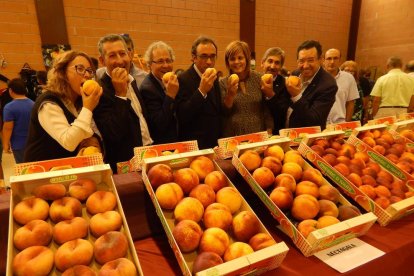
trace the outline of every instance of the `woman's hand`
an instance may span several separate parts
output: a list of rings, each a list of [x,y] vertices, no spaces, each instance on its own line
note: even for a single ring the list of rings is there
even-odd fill
[[[84,92],[82,87],[81,86],[81,91],[83,106],[84,107],[88,109],[92,112],[95,109],[99,102],[99,100],[103,92],[103,90],[101,86],[99,90],[97,90],[93,91],[90,95],[86,95]]]

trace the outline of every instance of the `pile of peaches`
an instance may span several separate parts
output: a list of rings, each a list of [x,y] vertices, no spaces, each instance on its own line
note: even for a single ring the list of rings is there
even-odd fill
[[[261,223],[253,212],[242,210],[243,198],[237,190],[229,185],[227,178],[222,172],[216,169],[213,161],[205,156],[198,156],[192,160],[189,167],[173,170],[168,164],[157,164],[150,168],[147,175],[150,183],[155,193],[158,203],[165,212],[172,212],[174,216],[174,225],[172,233],[176,242],[182,253],[188,253],[197,251],[197,256],[193,263],[192,271],[195,273],[248,254],[276,243],[270,235],[261,231]]]
[[[346,143],[342,136],[337,136],[327,139],[317,139],[311,144],[311,149],[337,170],[341,174],[347,178],[351,182],[362,192],[377,203],[381,208],[385,209],[391,204],[412,196],[414,193],[409,191],[404,182],[396,178],[377,163],[371,160],[366,152],[361,151],[357,151],[354,145]],[[375,141],[379,141],[383,145],[387,144],[386,139],[391,141],[392,137],[389,133],[385,133],[375,139],[373,137],[365,136],[362,138],[364,142]],[[396,146],[402,144],[395,143]],[[397,150],[397,146],[392,148]],[[378,148],[375,144],[372,146]]]
[[[406,139],[402,138],[406,137],[407,139],[414,138],[410,136],[411,130],[403,130],[400,135],[404,137],[399,137],[394,138],[387,130],[380,130],[376,129],[374,130],[370,130],[364,131],[359,133],[357,137],[372,148],[374,150],[380,154],[383,155],[392,162],[399,168],[404,171],[414,176],[414,147],[410,147],[406,146]]]
[[[111,191],[98,190],[95,181],[84,177],[69,184],[68,189],[62,184],[47,184],[35,187],[30,197],[25,198],[16,204],[13,210],[13,219],[19,226],[14,233],[13,240],[15,248],[19,251],[13,259],[13,272],[17,275],[48,275],[52,270],[54,266],[64,275],[96,275],[95,271],[89,266],[93,263],[93,258],[101,267],[98,275],[105,275],[117,272],[123,275],[138,275],[134,263],[127,259],[128,244],[127,237],[121,230],[123,224],[121,215],[116,211],[117,203],[116,197]],[[88,215],[82,215],[85,207]],[[93,237],[89,238],[89,231]]]
[[[246,150],[238,157],[248,171],[252,172],[252,176],[256,182],[268,195],[271,201],[288,216],[297,227],[300,233],[306,238],[312,231],[326,227],[347,219],[360,215],[359,210],[353,205],[339,205],[340,194],[338,190],[325,182],[323,176],[318,170],[311,167],[305,168],[305,162],[299,152],[295,150],[284,151],[282,147],[278,145],[273,145],[264,149],[263,156],[254,150]]]

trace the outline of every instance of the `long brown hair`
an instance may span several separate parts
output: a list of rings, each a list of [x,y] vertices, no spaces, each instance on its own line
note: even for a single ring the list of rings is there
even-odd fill
[[[250,48],[249,47],[247,43],[243,41],[236,40],[227,45],[225,52],[225,62],[226,66],[229,71],[229,74],[232,74],[232,72],[229,65],[229,59],[233,56],[240,51],[242,52],[245,57],[246,61],[246,67],[244,71],[246,74],[246,76],[248,76],[250,72],[251,54]]]
[[[51,69],[48,73],[48,81],[44,89],[54,93],[58,95],[65,101],[71,101],[71,87],[66,75],[69,63],[71,63],[76,57],[81,56],[85,57],[91,65],[93,64],[90,58],[86,53],[78,51],[68,51],[61,54],[55,59]]]

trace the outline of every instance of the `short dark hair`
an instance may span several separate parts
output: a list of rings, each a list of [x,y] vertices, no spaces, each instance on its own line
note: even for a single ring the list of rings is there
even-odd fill
[[[15,93],[21,95],[26,95],[27,93],[27,89],[25,84],[23,80],[19,78],[14,78],[16,79],[13,79],[8,82],[8,86],[9,90],[11,90]]]
[[[119,36],[122,36],[124,40],[128,47],[128,49],[130,45],[131,51],[135,50],[134,49],[134,44],[129,34],[122,34]]]
[[[298,59],[298,55],[301,50],[306,49],[316,48],[318,56],[318,58],[320,58],[322,54],[322,47],[319,41],[311,40],[306,40],[308,41],[304,41],[297,49],[297,57]]]
[[[414,60],[412,60],[408,62],[405,67],[408,72],[414,72]]]
[[[123,36],[115,34],[109,34],[100,38],[99,42],[98,43],[98,48],[100,55],[100,56],[104,57],[105,55],[103,48],[103,44],[107,42],[112,42],[121,41],[124,45],[126,52],[128,49],[128,47]]]
[[[402,68],[402,61],[400,57],[395,56],[391,56],[387,61],[387,65],[393,68]]]
[[[197,54],[197,48],[199,44],[207,44],[212,43],[216,50],[216,55],[218,50],[216,43],[212,38],[205,36],[200,36],[193,42],[192,46],[191,51],[192,56],[196,56]]]
[[[267,49],[263,56],[262,61],[262,62],[266,61],[269,56],[280,56],[281,58],[281,63],[282,67],[284,65],[285,57],[285,53],[281,48],[277,47],[274,47]]]

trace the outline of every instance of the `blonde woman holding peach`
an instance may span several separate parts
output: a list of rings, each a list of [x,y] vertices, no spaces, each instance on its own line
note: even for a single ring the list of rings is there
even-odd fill
[[[240,41],[233,41],[227,47],[225,51],[225,60],[226,66],[229,71],[229,75],[220,80],[220,85],[223,102],[223,136],[227,137],[263,131],[271,131],[273,128],[273,119],[269,110],[265,102],[261,88],[262,84],[261,77],[262,74],[250,69],[251,52],[246,42]]]

